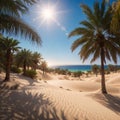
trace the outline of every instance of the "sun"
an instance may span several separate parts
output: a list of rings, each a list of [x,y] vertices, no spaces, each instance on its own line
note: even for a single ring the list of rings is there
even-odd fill
[[[40,1],[40,4],[37,4],[32,12],[33,13],[35,14],[32,14],[33,20],[34,23],[37,24],[37,28],[39,29],[43,24],[47,29],[54,25],[57,25],[64,33],[65,31],[65,35],[68,36],[68,32],[65,26],[60,23],[59,20],[60,19],[63,17],[61,15],[70,12],[67,10],[58,10],[60,9],[57,9],[61,7],[57,5],[60,5],[59,2],[53,3],[55,4],[48,2]]]
[[[54,18],[55,17],[55,13],[54,9],[49,7],[50,8],[43,8],[41,12],[41,17],[43,17],[43,19],[48,20],[50,20]]]
[[[36,20],[40,22],[40,26],[41,25],[44,23],[46,23],[47,26],[49,23],[53,23],[58,24],[59,23],[58,20],[61,13],[64,13],[64,11],[58,10],[58,2],[57,2],[53,4],[49,2],[46,3],[46,2],[41,1],[39,5],[38,3],[37,5],[34,11],[33,11],[36,16],[36,17],[32,19],[35,21],[36,21]]]
[[[56,11],[55,8],[49,5],[48,6],[42,7],[40,14],[40,15],[43,20],[48,22],[55,19],[56,15]]]

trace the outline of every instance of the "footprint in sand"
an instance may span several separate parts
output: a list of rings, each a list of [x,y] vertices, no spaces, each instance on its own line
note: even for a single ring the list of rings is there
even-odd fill
[[[63,88],[61,85],[59,88]]]
[[[65,90],[69,91],[73,91],[70,89],[66,89]],[[62,86],[61,86],[58,88],[64,89]]]
[[[73,91],[70,89],[65,89],[68,91]]]

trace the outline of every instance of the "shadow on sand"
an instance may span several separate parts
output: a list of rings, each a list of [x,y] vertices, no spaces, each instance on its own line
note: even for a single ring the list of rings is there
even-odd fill
[[[109,94],[103,94],[105,95],[101,94],[97,94],[93,96],[96,98],[97,102],[98,102],[103,105],[105,106],[117,114],[120,115],[120,97],[111,95]]]
[[[34,93],[34,94],[30,92],[21,90],[11,90],[7,91],[7,90],[2,91],[4,90],[0,91],[0,120],[67,120],[67,118],[65,116],[63,111],[60,111],[59,115],[58,112],[55,108],[54,109],[51,105],[51,101],[50,103],[49,99],[45,98],[44,94],[39,93]]]

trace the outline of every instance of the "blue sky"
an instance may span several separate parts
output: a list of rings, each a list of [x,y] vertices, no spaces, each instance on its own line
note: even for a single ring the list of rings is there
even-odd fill
[[[40,0],[40,2],[36,4],[31,7],[29,13],[23,16],[24,21],[34,28],[39,34],[42,40],[42,46],[40,47],[33,45],[29,42],[23,38],[22,37],[21,43],[20,45],[24,48],[29,49],[33,51],[36,51],[41,53],[43,57],[48,63],[48,65],[71,65],[79,64],[77,65],[84,64],[90,64],[90,60],[88,59],[83,63],[78,54],[79,50],[79,49],[72,53],[70,48],[73,42],[76,38],[77,37],[68,38],[67,34],[68,34],[77,27],[79,26],[80,21],[86,19],[84,14],[82,12],[80,6],[81,3],[87,4],[90,6],[93,4],[94,0]],[[55,16],[56,22],[51,20],[47,22],[48,21],[44,21],[42,24],[43,18],[40,17],[40,12],[43,5],[45,5],[49,4],[52,6],[55,6],[56,14]],[[99,64],[100,64],[99,59],[94,63]]]

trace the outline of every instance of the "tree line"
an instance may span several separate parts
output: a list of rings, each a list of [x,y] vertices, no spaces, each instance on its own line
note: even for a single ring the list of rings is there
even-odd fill
[[[0,38],[0,58],[1,56],[0,63],[0,68],[2,68],[5,72],[6,73],[4,81],[9,81],[10,79],[10,74],[11,70],[14,72],[23,72],[23,75],[26,75],[33,78],[36,74],[36,69],[38,69],[38,68],[43,70],[44,73],[44,70],[47,66],[47,64],[45,60],[43,60],[43,58],[41,54],[37,52],[33,52],[29,50],[25,49],[23,49],[20,47],[19,46],[19,41],[16,40],[12,38],[4,37],[1,35]],[[18,68],[23,68],[21,69]]]

